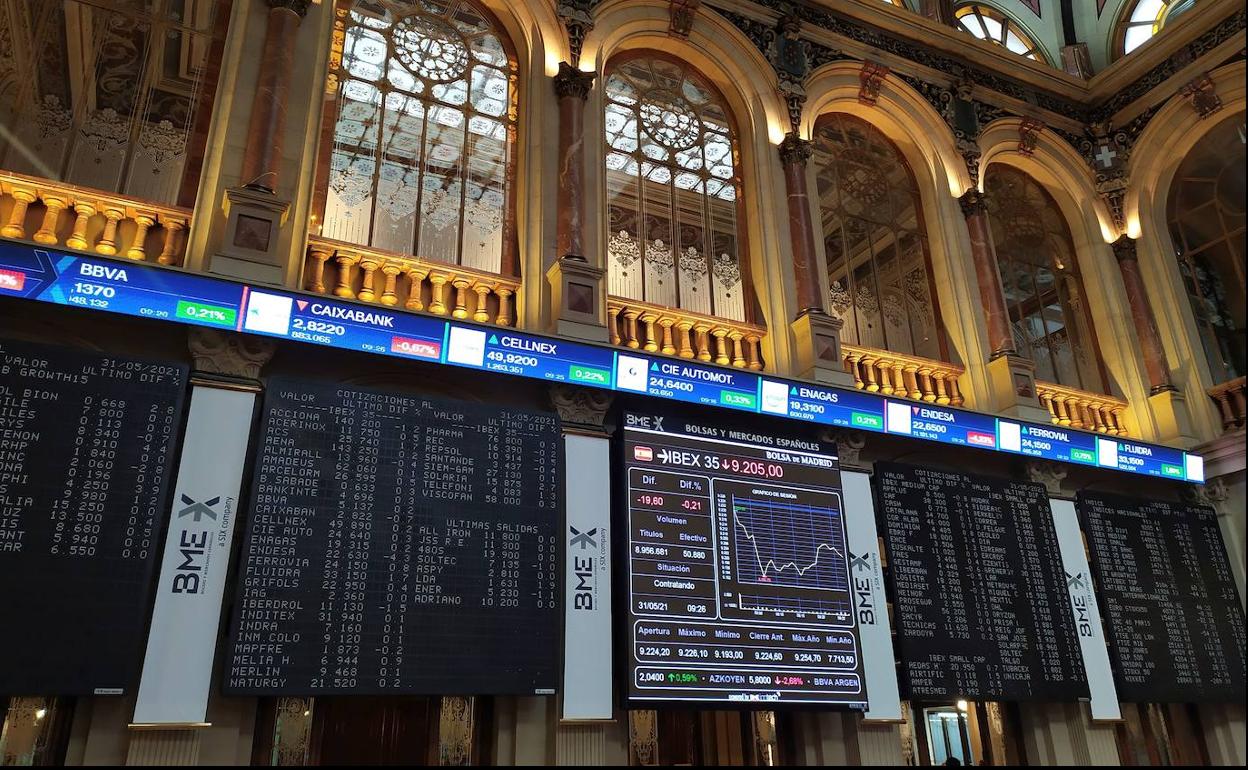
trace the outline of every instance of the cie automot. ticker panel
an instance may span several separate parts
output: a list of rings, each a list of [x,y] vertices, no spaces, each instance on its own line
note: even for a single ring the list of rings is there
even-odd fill
[[[629,639],[630,699],[642,701],[754,701],[861,704],[865,701],[860,648],[849,587],[845,528],[838,462],[819,442],[700,424],[671,416],[627,414],[624,453],[629,515]]]

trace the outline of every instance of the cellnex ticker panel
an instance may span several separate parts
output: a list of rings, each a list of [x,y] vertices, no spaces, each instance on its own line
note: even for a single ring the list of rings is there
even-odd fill
[[[845,524],[837,456],[821,443],[778,435],[758,435],[675,417],[630,413],[626,415],[623,452],[628,514],[628,636],[629,698],[634,701],[694,701],[865,704],[861,651],[849,587]]]
[[[22,297],[48,303],[243,332],[361,352],[413,359],[546,381],[563,382],[743,412],[910,437],[923,440],[1198,483],[1204,482],[1203,458],[1183,450],[1043,424],[1028,423],[965,410],[761,375],[750,371],[560,339],[305,294],[246,285],[134,262],[74,256],[18,244],[0,244],[0,297]]]
[[[163,523],[169,509],[168,493],[178,444],[187,371],[182,364],[144,361],[0,339],[0,584],[3,588],[0,611],[0,692],[79,695],[128,693],[136,682]]]
[[[268,386],[234,612],[230,651],[224,667],[225,691],[240,694],[542,694],[556,691],[559,642],[557,534],[562,515],[562,440],[556,415],[284,379],[272,379]]]

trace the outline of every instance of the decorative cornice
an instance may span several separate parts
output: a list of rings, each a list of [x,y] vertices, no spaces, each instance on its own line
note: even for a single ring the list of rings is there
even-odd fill
[[[553,79],[554,90],[559,98],[574,97],[583,101],[587,99],[596,76],[596,72],[587,72],[580,70],[568,62],[560,62],[558,72]]]
[[[789,131],[778,146],[778,151],[783,165],[804,164],[811,158],[813,150],[811,141],[802,139],[796,131]]]
[[[1146,73],[1093,108],[1086,122],[1103,122],[1153,89],[1168,80],[1193,62],[1244,30],[1246,25],[1246,12],[1242,9],[1222,20],[1196,38],[1183,49],[1151,69]]]

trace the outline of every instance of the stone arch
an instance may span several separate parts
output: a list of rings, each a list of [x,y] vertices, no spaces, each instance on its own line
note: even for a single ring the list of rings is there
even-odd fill
[[[916,91],[896,76],[886,76],[874,105],[859,102],[861,61],[837,61],[816,69],[806,83],[808,97],[801,123],[801,135],[809,138],[820,115],[839,112],[852,114],[874,125],[896,146],[913,173],[920,192],[938,304],[945,309],[980,307],[966,226],[956,198],[973,186],[965,163],[957,151],[951,130],[940,114]],[[989,386],[985,370],[987,340],[984,321],[976,314],[945,312],[942,316],[951,359],[968,369],[961,387],[969,405],[988,402]],[[815,238],[821,276],[827,275],[827,262],[822,237]],[[812,195],[813,221],[820,222],[817,196]]]
[[[1109,380],[1108,388],[1129,401],[1127,426],[1133,435],[1153,437],[1158,429],[1147,407],[1149,391],[1125,289],[1110,244],[1119,235],[1108,208],[1096,190],[1091,168],[1071,145],[1051,130],[1042,130],[1036,137],[1036,148],[1029,154],[1018,152],[1021,118],[1011,117],[994,121],[981,132],[981,185],[991,163],[1004,163],[1023,171],[1039,183],[1055,201],[1067,223],[1073,243],[1099,353]]]
[[[776,146],[783,137],[787,118],[774,70],[759,50],[740,31],[721,16],[708,9],[699,9],[687,40],[669,35],[670,17],[669,4],[658,0],[611,0],[595,10],[594,29],[585,40],[580,68],[597,71],[599,78],[586,106],[586,241],[595,245],[593,259],[598,266],[606,268],[605,207],[602,77],[607,63],[616,54],[651,49],[689,63],[717,89],[727,103],[738,133],[748,265],[763,322],[768,328],[763,352],[768,364],[783,372],[792,360],[791,340],[785,329],[796,312],[788,233],[782,226],[787,223],[786,200],[775,192],[784,188]]]
[[[1130,183],[1123,204],[1128,234],[1137,239],[1141,270],[1168,358],[1182,363],[1174,374],[1176,383],[1188,396],[1188,405],[1200,436],[1212,437],[1221,434],[1221,418],[1214,403],[1203,394],[1215,384],[1199,336],[1196,320],[1185,293],[1178,264],[1174,258],[1175,248],[1167,223],[1167,206],[1170,189],[1177,170],[1186,157],[1222,119],[1248,110],[1248,89],[1244,86],[1248,67],[1243,60],[1218,68],[1209,74],[1222,105],[1221,110],[1203,119],[1183,95],[1174,95],[1152,118],[1134,145],[1128,167]]]

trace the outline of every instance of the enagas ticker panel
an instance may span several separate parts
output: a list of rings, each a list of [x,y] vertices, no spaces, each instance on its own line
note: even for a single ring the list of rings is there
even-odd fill
[[[879,511],[894,595],[893,604],[905,696],[915,700],[979,699],[1005,701],[1074,701],[1088,698],[1089,691],[1048,498],[1043,486],[957,472],[887,463],[874,464]]]
[[[865,705],[866,699],[860,646],[849,583],[845,522],[836,453],[820,442],[776,434],[761,434],[677,417],[630,413],[625,416],[623,455],[628,498],[628,696],[633,701],[767,702],[768,707],[789,703]]]
[[[1077,503],[1109,640],[1118,698],[1123,702],[1192,703],[1242,703],[1245,699],[1245,620],[1216,513],[1209,507],[1086,492],[1078,494]]]
[[[0,693],[54,695],[120,694],[129,691],[137,680],[156,561],[170,491],[188,369],[177,363],[147,361],[0,339],[0,657]]]
[[[555,414],[276,378],[269,383],[254,468],[253,490],[224,676],[224,691],[236,694],[530,694],[555,691],[559,642],[557,534],[562,512],[562,436]]]

